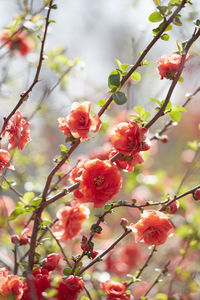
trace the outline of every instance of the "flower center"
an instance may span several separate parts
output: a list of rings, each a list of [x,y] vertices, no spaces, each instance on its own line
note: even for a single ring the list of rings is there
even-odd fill
[[[104,179],[104,177],[103,176],[99,176],[95,178],[94,179],[95,186],[99,186],[103,183]]]
[[[80,116],[79,121],[80,124],[83,125],[85,124],[85,117],[84,116]]]

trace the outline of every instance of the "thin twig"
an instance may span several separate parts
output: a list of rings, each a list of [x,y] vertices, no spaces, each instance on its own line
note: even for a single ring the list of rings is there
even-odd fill
[[[65,260],[70,268],[72,267],[67,257],[61,244],[54,234],[50,227],[48,225],[47,228],[51,235],[54,239],[58,245]]]

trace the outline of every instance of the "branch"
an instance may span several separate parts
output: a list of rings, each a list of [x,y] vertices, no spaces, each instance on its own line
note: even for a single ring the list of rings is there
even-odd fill
[[[160,31],[153,39],[142,53],[141,55],[133,66],[130,70],[122,79],[120,85],[120,87],[122,87],[135,70],[140,66],[143,60],[147,54],[151,49],[155,43],[156,43],[163,33],[168,26],[173,20],[184,6],[186,4],[186,0],[183,0],[181,3],[170,17],[163,25]],[[111,103],[113,99],[111,95],[105,104],[101,109],[98,114],[100,116],[102,115],[107,108]]]
[[[32,84],[30,86],[26,92],[22,94],[19,101],[17,104],[8,116],[4,118],[4,122],[0,133],[0,139],[2,139],[2,134],[6,127],[8,122],[10,119],[22,104],[23,104],[24,100],[27,96],[32,90],[34,86],[38,83],[43,60],[44,60],[43,54],[44,52],[44,47],[46,39],[48,27],[49,25],[49,19],[53,0],[49,1],[48,10],[46,18],[45,28],[43,38],[41,44],[41,46],[39,60],[36,73]]]
[[[131,230],[127,230],[122,234],[121,234],[119,238],[109,247],[103,252],[99,255],[91,262],[87,265],[81,270],[80,269],[79,276],[83,273],[94,264],[99,261],[101,261],[102,256],[103,257],[111,250],[125,237],[130,233],[133,231]]]
[[[175,77],[172,82],[166,97],[164,103],[154,117],[149,121],[145,127],[148,129],[163,115],[168,103],[169,103],[170,99],[176,85],[183,70],[186,57],[187,54],[190,48],[195,41],[199,38],[200,34],[200,29],[197,30],[197,32],[196,32],[196,28],[191,38],[187,43],[186,47],[182,56],[180,66],[178,71]]]

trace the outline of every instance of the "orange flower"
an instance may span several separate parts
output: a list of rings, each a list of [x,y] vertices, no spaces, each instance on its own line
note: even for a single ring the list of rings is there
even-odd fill
[[[11,36],[12,34],[13,33],[8,30],[4,30],[1,34],[0,37],[0,41],[4,42],[3,43],[7,42],[7,44],[9,47],[11,51],[11,53],[12,55],[15,51],[20,53],[21,56],[23,56],[27,55],[30,51],[34,49],[35,46],[33,40],[26,35],[25,32],[17,32],[12,38]]]
[[[137,152],[139,153],[137,153],[133,155],[124,155],[119,159],[114,162],[116,165],[122,169],[127,170],[129,172],[133,172],[135,165],[143,163],[144,161],[141,153]],[[114,150],[110,153],[109,157],[112,158],[117,152],[118,151]]]
[[[92,116],[90,115],[90,111],[91,103],[89,102],[84,102],[81,104],[75,101],[72,105],[70,115],[66,118],[59,118],[58,120],[60,125],[59,127],[61,131],[63,131],[66,136],[69,136],[69,130],[75,138],[81,138],[81,140],[87,139],[88,137],[88,133],[89,131],[96,132],[100,129],[101,122],[98,115]]]
[[[158,70],[162,80],[164,77],[168,79],[173,79],[177,72],[180,66],[182,55],[178,54],[175,54],[169,55],[166,54],[162,56],[156,61],[159,63]],[[189,54],[188,56],[187,54],[185,62],[186,61],[189,59]]]
[[[88,218],[89,214],[89,209],[83,205],[78,204],[74,201],[75,202],[72,202],[70,206],[66,206],[62,208],[58,211],[56,217],[57,215],[58,220],[55,225],[54,228],[54,232],[57,238],[64,241],[68,239],[71,239],[77,235],[81,231],[82,223]]]
[[[112,144],[116,150],[125,155],[133,155],[141,151],[145,151],[149,149],[150,147],[150,141],[148,140],[145,141],[146,137],[147,130],[148,129],[139,127],[137,123],[136,123],[132,121],[128,122],[123,122],[118,124],[112,131],[110,139]]]
[[[143,241],[148,245],[160,245],[164,243],[169,235],[174,231],[174,227],[170,221],[168,216],[161,212],[150,210],[145,210],[142,215],[142,218],[134,225],[135,224],[130,224],[130,228],[135,232],[136,232],[135,238],[136,242]]]
[[[105,282],[100,284],[101,288],[103,289],[107,296],[107,299],[118,300],[129,300],[131,296],[126,294],[127,287],[125,283],[112,281],[113,280],[108,280]]]
[[[31,141],[30,134],[30,123],[23,118],[21,113],[20,111],[16,111],[15,113],[9,121],[3,133],[3,137],[4,136],[7,134],[8,134],[10,138],[9,141],[9,149],[13,149],[13,148],[17,147],[22,150],[26,144],[30,141]]]
[[[74,193],[75,198],[80,202],[93,202],[95,207],[101,207],[108,201],[118,194],[122,184],[122,178],[120,173],[116,166],[111,162],[107,160],[103,161],[97,159],[93,159],[95,160],[86,161],[83,168],[82,174],[80,178],[81,182],[79,187]]]
[[[6,268],[1,268],[3,269],[0,269],[0,295],[3,296],[13,295],[16,296],[16,300],[18,300],[22,298],[23,290],[23,284],[18,275],[8,275],[8,270],[4,269]],[[8,297],[4,298],[2,299],[8,299],[6,298]]]
[[[10,153],[8,151],[1,149],[0,150],[0,174],[1,176],[1,172],[3,169],[5,167],[9,169],[14,170],[14,166],[10,163],[9,162],[11,158]]]

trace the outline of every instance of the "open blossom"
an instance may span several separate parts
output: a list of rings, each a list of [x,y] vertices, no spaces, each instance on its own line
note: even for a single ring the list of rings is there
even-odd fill
[[[81,140],[87,139],[88,137],[88,133],[89,131],[96,132],[100,129],[101,122],[98,115],[91,116],[90,113],[91,103],[89,102],[84,102],[81,104],[75,101],[72,105],[70,113],[68,117],[64,118],[59,118],[58,120],[59,124],[59,128],[66,136],[70,136],[70,132],[75,138],[81,138]]]
[[[23,290],[23,284],[18,275],[9,275],[9,271],[4,268],[2,268],[1,270],[0,268],[0,299],[2,299],[1,295],[2,296],[4,296],[3,299],[8,299],[7,296],[17,296],[16,299],[17,300],[21,299],[22,298]]]
[[[80,167],[81,171],[79,175],[80,184],[78,189],[75,190],[74,195],[76,199],[80,202],[92,202],[95,208],[97,207],[101,207],[107,202],[117,195],[121,187],[122,183],[122,177],[119,171],[115,165],[111,162],[107,160],[103,161],[97,159],[92,160],[88,160]]]
[[[22,150],[27,143],[31,140],[30,135],[30,123],[24,119],[20,111],[16,111],[15,113],[10,120],[9,120],[3,133],[4,137],[7,133],[9,136],[9,149],[13,149],[13,148],[17,147]]]
[[[183,56],[179,54],[175,54],[169,55],[166,54],[162,56],[156,61],[159,63],[158,70],[162,80],[165,76],[168,79],[173,79],[180,66],[182,57]],[[186,61],[189,59],[189,54],[188,56],[187,54],[185,62]]]
[[[35,45],[33,40],[24,33],[26,32],[20,32],[20,31],[13,35],[13,37],[11,37],[13,33],[8,30],[4,30],[0,35],[0,41],[7,44],[11,51],[11,54],[18,51],[19,52],[21,56],[23,56],[27,55],[30,51],[34,49]]]
[[[120,248],[112,250],[108,255],[105,260],[106,270],[115,274],[119,276],[122,276],[127,274],[131,272],[133,268],[135,268],[143,261],[144,257],[144,252],[141,244],[136,244],[134,241],[130,243],[124,245]]]
[[[146,137],[147,129],[143,127],[139,127],[137,123],[133,121],[128,121],[130,122],[123,122],[118,124],[112,131],[110,138],[112,144],[117,151],[125,155],[134,155],[139,152],[149,150],[150,146],[150,142]]]
[[[14,170],[14,166],[10,163],[8,162],[11,160],[11,156],[9,152],[5,150],[1,149],[0,150],[0,174],[1,176],[1,172],[4,168],[5,167],[9,169]]]
[[[31,273],[32,277],[32,281],[34,285],[34,289],[38,300],[43,300],[44,298],[42,295],[43,292],[48,288],[50,288],[50,279],[49,272],[47,269],[39,268],[37,269],[32,271]],[[26,278],[23,283],[23,289],[24,291],[23,295],[22,300],[32,300],[32,294],[28,284],[28,279]]]
[[[133,155],[121,155],[123,156],[113,162],[122,169],[127,170],[129,172],[133,172],[134,168],[137,164],[140,164],[144,162],[142,155],[140,152],[137,153]],[[110,153],[109,157],[112,158],[117,152],[118,151],[114,150]]]
[[[57,215],[58,220],[55,224],[54,229],[54,233],[58,239],[63,240],[71,239],[76,236],[80,232],[82,227],[82,223],[88,218],[89,214],[89,209],[83,205],[80,205],[80,204],[75,202],[72,202],[70,206],[66,206],[62,208],[58,211],[56,217]]]
[[[83,290],[84,286],[84,283],[81,277],[70,275],[67,279],[63,279],[61,280],[57,289],[58,289],[58,294],[56,295],[56,299],[59,300],[76,300],[79,293]]]
[[[130,224],[130,228],[135,232],[136,232],[135,238],[136,242],[143,241],[148,245],[160,245],[164,243],[169,235],[174,232],[174,227],[170,221],[168,215],[167,217],[164,213],[152,210],[145,210],[142,215],[142,218],[134,225],[135,224]]]
[[[116,300],[129,300],[131,296],[126,294],[127,287],[125,283],[113,281],[112,280],[108,280],[105,282],[100,284],[102,290],[106,293],[107,297],[107,299]]]

